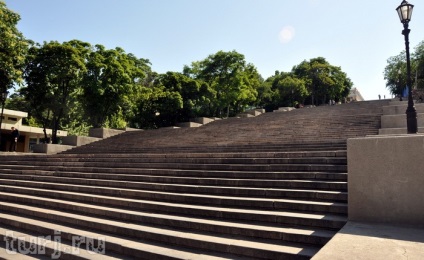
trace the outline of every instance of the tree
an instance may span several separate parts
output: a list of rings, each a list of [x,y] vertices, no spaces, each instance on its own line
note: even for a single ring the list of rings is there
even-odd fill
[[[161,127],[174,126],[176,122],[175,114],[174,111],[182,108],[183,104],[181,96],[178,92],[168,90],[162,85],[157,83],[150,86],[146,86],[141,89],[140,98],[138,101],[138,107],[136,116],[133,122],[138,128],[153,129]]]
[[[271,111],[280,107],[294,106],[299,103],[303,104],[305,99],[309,94],[304,79],[298,77],[293,73],[282,72],[276,71],[274,75],[268,78],[263,85],[263,86],[267,88],[268,94],[268,103],[265,107],[267,111]]]
[[[412,55],[413,68],[415,72],[415,75],[416,85],[418,89],[424,89],[424,41],[422,41],[415,47],[414,52]]]
[[[94,51],[91,52],[87,60],[87,72],[83,78],[83,98],[84,110],[90,124],[94,127],[125,127],[132,116],[134,116],[134,112],[137,102],[139,89],[150,68],[148,60],[138,59],[133,55],[125,53],[125,51],[119,47],[108,51],[103,45],[96,45]]]
[[[46,139],[47,137],[45,130],[49,124],[52,129],[52,139],[53,143],[57,143],[57,132],[61,126],[63,118],[66,118],[69,112],[69,108],[73,105],[72,101],[81,82],[81,78],[85,70],[84,58],[85,48],[79,48],[88,44],[76,41],[66,42],[62,44],[54,41],[40,45],[35,45],[30,48],[24,75],[27,86],[21,89],[21,92],[29,103],[31,108],[30,114],[42,122]]]
[[[387,60],[388,64],[384,71],[384,78],[386,81],[386,88],[388,88],[391,93],[397,96],[401,96],[405,87],[406,83],[406,71],[405,52],[403,52],[398,55],[391,57]]]
[[[164,86],[167,91],[172,92],[178,93],[182,100],[182,107],[169,108],[174,111],[169,111],[169,114],[174,114],[175,122],[186,122],[195,117],[200,115],[199,109],[204,105],[203,101],[206,99],[201,98],[208,95],[208,93],[204,91],[208,89],[202,88],[202,83],[197,80],[191,78],[181,73],[175,72],[167,72],[167,73],[159,75],[155,82],[159,86]]]
[[[277,108],[278,108],[278,106],[274,104],[274,97],[275,93],[272,88],[272,85],[273,77],[270,77],[259,85],[257,89],[258,93],[257,99],[255,103],[256,107],[260,107],[265,109],[268,112],[270,112]]]
[[[386,66],[383,73],[386,81],[386,86],[392,94],[397,95],[401,95],[405,89],[407,80],[406,61],[406,55],[404,50],[400,54],[388,58]],[[414,51],[411,55],[411,79],[413,88],[424,89],[424,40],[414,48]]]
[[[306,88],[304,80],[298,78],[292,75],[287,75],[277,82],[277,88],[279,100],[279,106],[290,106],[292,107],[299,103],[303,104],[304,100],[308,94],[308,90]]]
[[[313,105],[325,104],[329,100],[340,100],[347,96],[353,84],[346,74],[342,71],[340,67],[334,66],[329,63],[322,57],[318,57],[300,63],[299,65],[293,67],[292,72],[299,78],[303,79],[310,94],[310,103]]]
[[[227,118],[230,113],[230,109],[234,109],[234,112],[237,112],[238,108],[254,103],[257,97],[257,89],[261,83],[261,78],[255,67],[251,64],[247,64],[243,55],[234,51],[228,52],[220,51],[215,54],[209,55],[206,59],[197,62],[193,62],[191,67],[186,66],[183,73],[206,83],[215,93],[215,98],[210,102],[211,112],[211,116],[217,116],[222,117],[225,109]]]
[[[21,83],[22,79],[22,74],[25,63],[25,59],[28,48],[29,42],[16,27],[17,24],[20,19],[19,15],[8,9],[3,1],[0,1],[0,90],[6,90],[12,87],[14,83]]]

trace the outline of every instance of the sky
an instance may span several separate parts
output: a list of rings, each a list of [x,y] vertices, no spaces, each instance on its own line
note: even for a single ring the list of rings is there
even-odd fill
[[[246,62],[253,63],[264,79],[274,75],[276,70],[287,72],[303,61],[318,57],[324,57],[330,64],[341,67],[366,100],[378,99],[378,95],[392,97],[386,87],[383,73],[388,59],[401,53],[406,48],[402,33],[403,27],[395,10],[402,0],[354,0],[213,0],[5,0],[7,7],[21,15],[18,27],[25,37],[39,43],[54,41],[62,42],[76,39],[94,44],[100,44],[108,48],[120,47],[139,58],[150,59],[153,71],[164,73],[169,71],[182,72],[184,66],[202,60],[219,51],[236,51],[244,55]],[[411,52],[424,38],[424,1],[410,0],[415,6],[410,25],[410,42]]]

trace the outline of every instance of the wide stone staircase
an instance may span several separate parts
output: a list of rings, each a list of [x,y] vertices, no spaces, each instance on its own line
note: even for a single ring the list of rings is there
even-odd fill
[[[164,129],[128,132],[55,155],[4,155],[0,157],[0,241],[0,259],[89,259],[310,259],[347,221],[347,179],[346,138],[378,134],[384,100],[303,109],[282,113],[270,113],[252,118],[232,118],[213,122],[199,128]]]

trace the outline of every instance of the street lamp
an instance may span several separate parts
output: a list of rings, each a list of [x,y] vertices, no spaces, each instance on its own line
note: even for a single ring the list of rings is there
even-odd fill
[[[4,89],[1,94],[1,102],[2,108],[0,118],[0,150],[1,148],[1,129],[3,117],[5,103],[7,96],[9,92],[5,89]]]
[[[402,72],[400,68],[399,67],[398,74],[398,82],[397,80],[399,91],[400,89],[399,97],[399,101],[403,101],[403,90],[401,80],[401,76]]]
[[[401,22],[404,26],[404,30],[401,32],[404,36],[405,40],[406,51],[407,67],[407,76],[408,98],[408,106],[406,111],[407,119],[407,134],[416,134],[418,130],[417,127],[417,114],[415,109],[413,100],[412,95],[411,70],[410,62],[409,43],[409,35],[410,31],[409,27],[409,23],[411,19],[413,9],[414,5],[410,4],[405,0],[403,0],[401,4],[396,9],[398,13]]]

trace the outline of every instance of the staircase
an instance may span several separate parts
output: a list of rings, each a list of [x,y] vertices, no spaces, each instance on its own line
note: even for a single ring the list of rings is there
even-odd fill
[[[200,128],[164,129],[136,132],[128,132],[55,155],[2,155],[0,165],[0,240],[4,242],[0,251],[0,258],[15,259],[10,250],[15,250],[22,259],[50,259],[57,256],[64,259],[310,259],[347,221],[347,179],[346,138],[378,133],[384,100],[297,110],[285,113],[269,113],[253,118],[234,118],[212,122]],[[55,240],[44,242],[33,238],[40,236]]]
[[[379,135],[396,135],[407,134],[407,124],[406,113],[408,102],[406,101],[391,101],[388,105],[383,107],[383,114],[381,117],[381,128],[379,131]],[[424,130],[424,103],[415,103],[414,106],[416,110],[417,116],[417,121],[418,133],[422,133]]]

